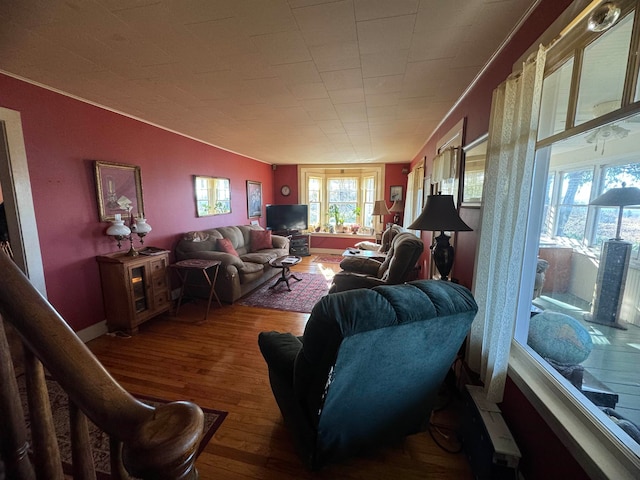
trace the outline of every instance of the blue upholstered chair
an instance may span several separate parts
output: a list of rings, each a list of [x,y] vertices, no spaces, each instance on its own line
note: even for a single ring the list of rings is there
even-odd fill
[[[426,429],[435,397],[467,334],[478,308],[471,294],[465,287],[447,281],[421,280],[405,284],[353,290],[324,296],[314,307],[302,338],[288,333],[262,332],[259,337],[259,346],[268,366],[271,387],[286,424],[293,434],[294,441],[305,463],[313,470],[331,463]]]

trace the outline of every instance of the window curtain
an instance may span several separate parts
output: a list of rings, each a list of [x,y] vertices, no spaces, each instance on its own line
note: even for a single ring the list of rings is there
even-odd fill
[[[528,211],[532,182],[537,129],[546,53],[546,48],[542,46],[524,63],[522,72],[511,76],[496,89],[493,94],[490,120],[482,218],[473,290],[480,310],[472,326],[469,343],[469,366],[481,375],[488,400],[496,403],[502,401],[515,322],[523,260]]]
[[[457,173],[458,155],[458,148],[454,147],[451,147],[444,150],[437,155],[434,160],[431,182],[433,184],[456,177]]]
[[[403,224],[403,228],[408,229],[407,227],[418,217],[422,210],[422,202],[423,196],[422,187],[424,179],[424,170],[423,166],[420,166],[410,172],[407,181],[407,193],[406,198]],[[417,231],[413,230],[408,230],[417,235],[418,235]]]

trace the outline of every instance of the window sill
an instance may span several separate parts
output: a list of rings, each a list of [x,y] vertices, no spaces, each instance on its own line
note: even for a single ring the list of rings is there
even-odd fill
[[[567,447],[591,478],[635,479],[640,468],[640,451],[634,451],[624,444],[607,429],[605,425],[615,426],[596,406],[590,409],[575,399],[555,376],[532,358],[523,346],[512,340],[508,373],[510,377],[558,437]],[[631,438],[627,437],[630,445],[636,444]],[[621,436],[627,436],[622,431]]]
[[[358,239],[358,241],[369,240],[375,240],[375,235],[365,234],[341,233],[316,232],[309,232],[312,236],[334,238],[345,238]]]

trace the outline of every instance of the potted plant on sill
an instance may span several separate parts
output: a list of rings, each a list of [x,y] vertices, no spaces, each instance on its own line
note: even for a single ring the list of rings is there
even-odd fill
[[[334,204],[329,207],[329,213],[328,211],[329,216],[335,220],[335,229],[336,233],[342,233],[344,229],[344,218],[339,210],[338,206]]]

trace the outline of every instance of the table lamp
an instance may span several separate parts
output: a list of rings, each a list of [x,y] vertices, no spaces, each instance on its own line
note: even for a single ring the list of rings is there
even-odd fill
[[[412,230],[440,231],[440,235],[434,238],[434,244],[430,247],[432,251],[432,257],[442,280],[447,280],[454,262],[454,249],[449,242],[450,237],[443,232],[448,231],[473,231],[459,216],[453,201],[453,195],[432,195],[427,197],[426,204],[422,212],[414,222],[407,229]]]
[[[133,235],[136,234],[139,238],[141,244],[144,244],[144,238],[152,229],[145,219],[141,217],[136,219],[131,218],[130,226],[125,225],[120,214],[115,214],[112,223],[105,232],[106,235],[111,236],[117,241],[118,248],[121,248],[121,240],[128,239],[130,243],[130,248],[126,256],[137,256],[138,253],[133,246]]]
[[[404,210],[403,206],[403,202],[400,200],[394,200],[393,204],[389,210],[389,212],[394,213],[394,216],[393,223],[398,224],[399,224],[400,220],[400,215]]]

